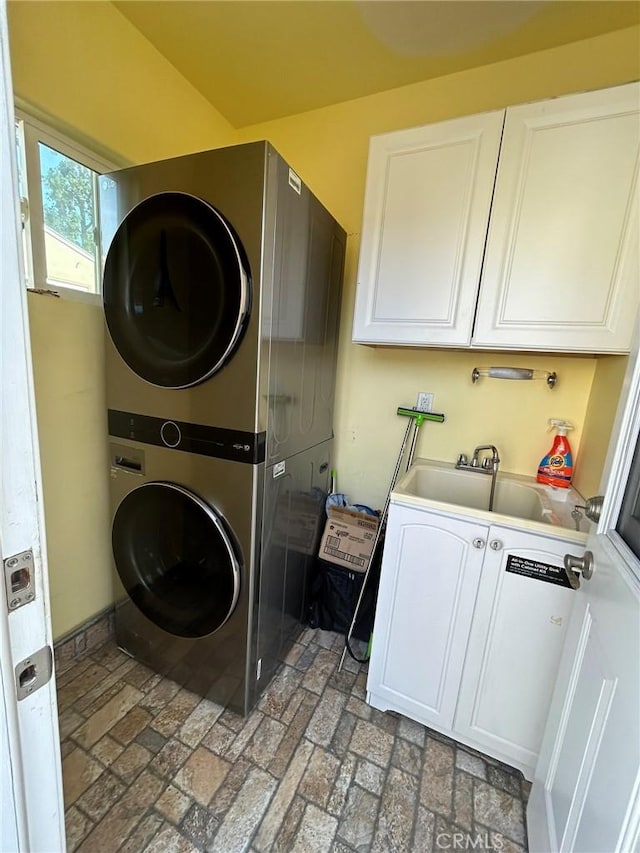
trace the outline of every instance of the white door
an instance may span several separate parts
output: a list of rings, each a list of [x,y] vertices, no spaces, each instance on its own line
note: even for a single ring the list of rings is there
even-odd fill
[[[32,386],[30,351],[26,315],[26,294],[22,285],[16,184],[14,123],[5,0],[0,0],[0,393],[0,555],[3,571],[0,595],[0,784],[2,813],[0,824],[0,850],[4,853],[15,851],[65,851],[59,742],[54,678],[47,675],[52,645],[43,521],[37,495],[41,489]]]
[[[597,533],[589,538],[588,549],[593,553],[593,576],[588,580],[583,578],[575,602],[527,812],[530,850],[608,853],[637,851],[640,843],[640,561],[615,529],[640,428],[640,359],[636,356],[632,358],[628,402],[619,419],[619,441],[608,459],[611,473],[605,489],[605,502]]]

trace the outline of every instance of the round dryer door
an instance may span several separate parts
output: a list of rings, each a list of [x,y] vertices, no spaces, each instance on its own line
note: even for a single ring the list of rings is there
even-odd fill
[[[250,280],[246,258],[239,241],[231,227],[216,209],[199,198],[184,193],[168,192],[149,197],[133,208],[118,227],[106,257],[103,282],[105,316],[113,342],[123,359],[136,374],[154,385],[170,388],[186,388],[204,381],[224,366],[240,342],[250,311]]]
[[[129,493],[119,505],[113,522],[112,539],[116,569],[128,595],[148,619],[172,635],[189,638],[203,637],[219,629],[231,615],[237,603],[240,587],[240,571],[237,550],[222,518],[203,500],[188,490],[172,483],[152,482],[146,483]]]

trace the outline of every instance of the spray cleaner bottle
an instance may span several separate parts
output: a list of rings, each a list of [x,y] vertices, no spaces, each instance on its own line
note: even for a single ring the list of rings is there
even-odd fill
[[[544,484],[567,489],[570,485],[573,473],[573,461],[571,448],[567,436],[567,432],[575,427],[567,421],[556,419],[549,419],[549,431],[556,429],[557,433],[552,446],[548,453],[543,457],[538,468],[537,481]]]

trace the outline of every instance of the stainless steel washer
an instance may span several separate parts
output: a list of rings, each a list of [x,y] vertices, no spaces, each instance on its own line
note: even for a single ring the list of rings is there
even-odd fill
[[[265,464],[246,464],[150,445],[137,440],[110,440],[110,465],[117,642],[137,659],[193,691],[246,715],[300,630],[328,483],[331,442],[325,442],[286,461],[282,473],[265,484]],[[145,428],[145,417],[134,419],[133,429]]]

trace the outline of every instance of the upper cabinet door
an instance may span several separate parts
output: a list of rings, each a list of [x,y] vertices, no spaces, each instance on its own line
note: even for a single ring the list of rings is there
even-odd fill
[[[508,109],[489,229],[473,342],[474,345],[496,348],[607,352],[628,351],[639,301],[638,238],[638,169],[640,149],[640,84],[633,84]]]
[[[465,346],[470,343],[480,272],[504,118],[504,110],[373,137],[370,146],[353,335],[353,341],[364,343],[392,343],[408,345]]]

